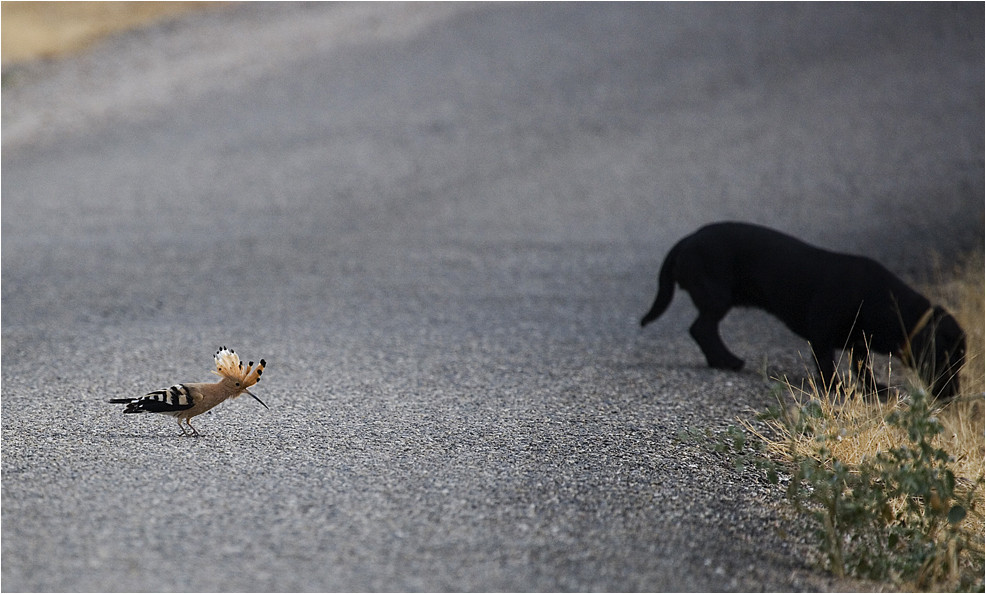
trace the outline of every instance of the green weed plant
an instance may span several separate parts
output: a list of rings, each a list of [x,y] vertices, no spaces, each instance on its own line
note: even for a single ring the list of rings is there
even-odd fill
[[[715,449],[729,454],[738,466],[752,465],[764,471],[769,482],[779,484],[781,475],[788,475],[786,499],[811,520],[816,542],[827,569],[839,576],[851,576],[929,590],[984,591],[984,556],[981,507],[977,508],[977,494],[985,484],[983,474],[975,482],[957,478],[952,466],[956,459],[942,447],[943,424],[937,419],[940,408],[924,389],[914,389],[891,405],[877,404],[879,432],[900,434],[894,445],[879,446],[849,462],[841,444],[874,428],[848,424],[836,414],[839,404],[825,397],[799,398],[786,405],[779,393],[778,405],[758,416],[759,425],[769,427],[770,437],[750,423],[730,428],[715,439]],[[788,383],[777,384],[777,392],[796,393]]]

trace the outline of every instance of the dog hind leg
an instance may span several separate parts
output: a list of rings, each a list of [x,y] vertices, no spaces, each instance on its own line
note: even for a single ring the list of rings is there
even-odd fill
[[[737,371],[743,368],[744,361],[730,352],[723,342],[719,332],[719,324],[731,308],[733,301],[729,285],[720,281],[721,274],[714,275],[712,279],[704,271],[703,262],[691,262],[685,261],[684,266],[685,272],[679,280],[679,284],[688,292],[699,313],[690,328],[690,333],[703,352],[710,367]]]
[[[690,334],[700,347],[704,354],[709,366],[718,369],[725,369],[737,371],[743,368],[744,361],[730,352],[723,342],[719,333],[718,325],[723,316],[711,315],[701,311],[698,317],[690,328]]]

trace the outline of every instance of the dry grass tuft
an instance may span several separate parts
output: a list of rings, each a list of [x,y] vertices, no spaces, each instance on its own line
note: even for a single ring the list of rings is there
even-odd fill
[[[937,444],[955,454],[957,475],[973,482],[983,473],[986,462],[986,427],[984,409],[984,386],[986,379],[984,364],[986,314],[984,314],[984,259],[982,253],[965,260],[953,270],[939,273],[940,282],[928,292],[934,301],[944,304],[953,314],[967,334],[967,360],[961,372],[962,395],[940,408],[939,419],[946,430]],[[885,418],[905,403],[906,399],[893,397],[883,402],[857,394],[850,375],[846,391],[835,392],[821,388],[814,379],[807,380],[804,386],[796,387],[786,382],[790,397],[789,407],[801,407],[814,399],[821,406],[822,418],[829,420],[828,430],[842,438],[828,446],[833,456],[847,463],[857,464],[867,457],[896,446],[906,437],[887,425]],[[788,448],[766,436],[761,435],[778,455]],[[810,438],[799,451],[808,456],[811,445]],[[914,374],[908,374],[913,382],[919,381]]]
[[[906,415],[912,400],[912,393],[895,393],[884,402],[858,393],[851,377],[837,389],[824,389],[813,380],[808,380],[800,387],[785,381],[778,384],[778,408],[757,423],[741,421],[746,430],[762,441],[771,459],[790,465],[806,459],[816,460],[819,467],[844,468],[856,475],[878,456],[902,448],[913,447],[914,440],[897,420]],[[967,334],[967,361],[962,371],[960,396],[945,404],[934,403],[929,413],[931,421],[940,423],[941,433],[926,436],[931,447],[946,451],[951,457],[947,467],[955,476],[956,496],[973,495],[969,511],[956,527],[964,533],[963,542],[982,544],[984,531],[984,501],[982,484],[986,459],[984,455],[984,317],[984,257],[980,254],[967,260],[954,270],[942,272],[938,285],[927,293],[951,311]],[[926,583],[919,579],[910,585],[924,588],[953,587],[959,582],[953,577],[937,577]],[[898,501],[892,504],[894,516],[913,502]],[[941,538],[955,538],[954,534],[943,530]],[[941,548],[954,547],[954,543],[941,542]],[[911,382],[918,382],[916,375],[907,374]],[[982,555],[970,549],[966,554]]]
[[[984,257],[981,253],[967,259],[951,271],[944,271],[943,277],[930,293],[951,311],[967,334],[967,360],[960,374],[962,390],[965,396],[946,406],[941,415],[941,421],[946,430],[944,438],[949,442],[948,449],[956,454],[959,475],[970,479],[983,472],[986,443],[986,427],[984,409],[984,385],[986,381],[985,354],[986,348],[984,302],[984,284],[986,280],[984,273]]]
[[[2,15],[2,46],[0,54],[4,66],[22,61],[40,58],[53,58],[84,49],[92,43],[110,34],[144,25],[161,19],[174,17],[185,12],[210,8],[219,3],[213,2],[1,2]]]

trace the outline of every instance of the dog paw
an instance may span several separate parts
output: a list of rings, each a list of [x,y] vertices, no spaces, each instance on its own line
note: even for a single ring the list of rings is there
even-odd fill
[[[717,369],[735,371],[740,371],[746,363],[741,359],[734,357],[731,358],[713,361],[708,361],[710,367]]]

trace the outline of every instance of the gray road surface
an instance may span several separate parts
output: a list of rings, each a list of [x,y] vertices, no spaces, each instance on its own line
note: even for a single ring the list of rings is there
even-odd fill
[[[677,434],[685,428],[718,429],[771,402],[758,366],[803,373],[805,344],[757,312],[736,312],[724,326],[725,340],[749,362],[745,373],[710,371],[686,331],[695,310],[682,294],[661,321],[641,332],[636,323],[652,300],[659,263],[674,240],[708,220],[739,219],[770,224],[831,248],[868,253],[913,280],[929,273],[935,253],[950,258],[983,245],[983,5],[932,5],[245,5],[117,37],[80,57],[3,72],[2,233],[2,581],[4,590],[838,590],[872,585],[837,582],[811,565],[803,527],[784,511],[777,490]],[[171,418],[127,415],[103,401],[187,381],[208,381],[212,353],[222,344],[269,365],[257,392],[272,410],[242,398],[197,419],[203,438],[181,438]]]

